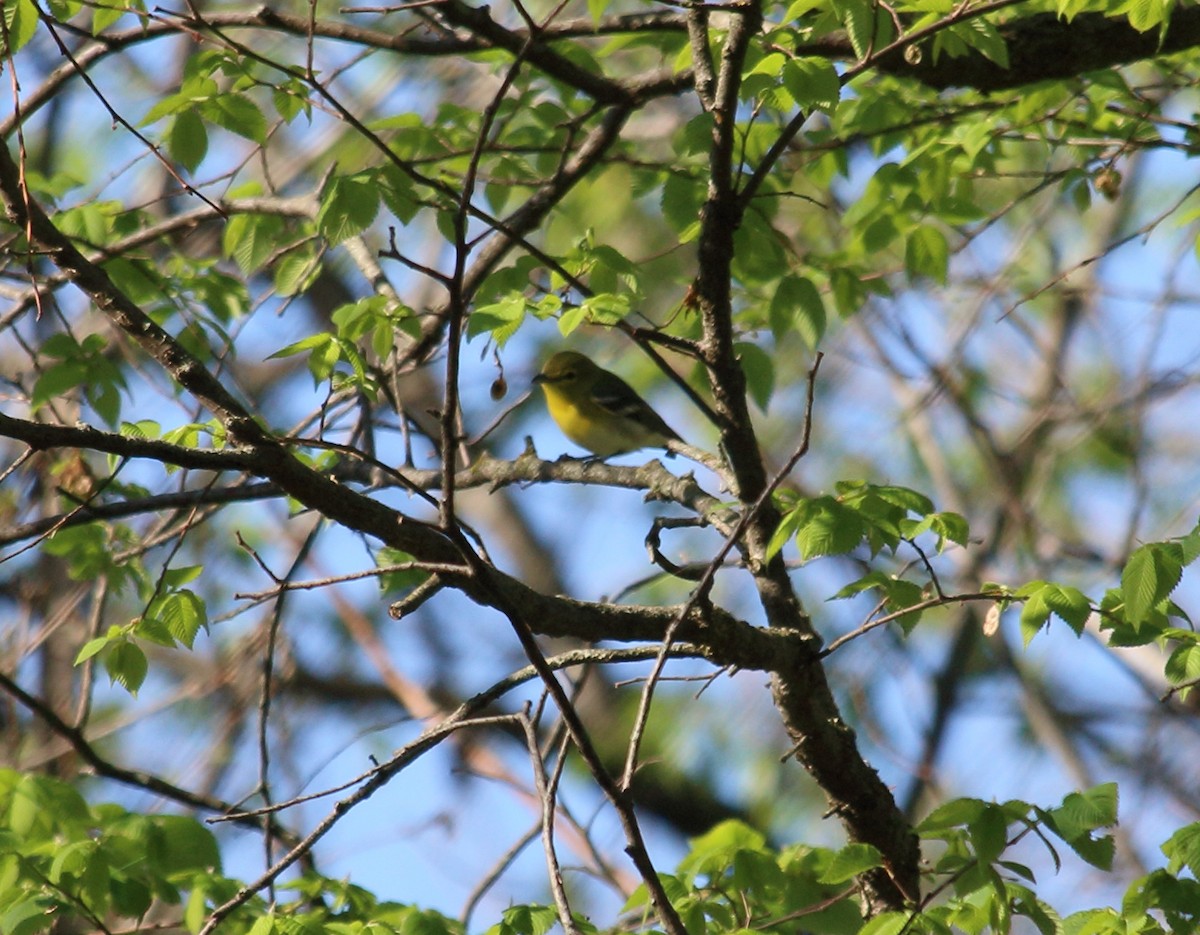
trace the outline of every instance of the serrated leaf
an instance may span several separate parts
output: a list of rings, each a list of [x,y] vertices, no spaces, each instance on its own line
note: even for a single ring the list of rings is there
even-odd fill
[[[172,122],[167,141],[168,153],[190,172],[194,172],[206,156],[208,147],[208,135],[204,124],[198,113],[193,109],[185,109],[176,115]]]
[[[823,497],[809,502],[810,512],[797,530],[796,541],[801,557],[805,560],[828,555],[844,554],[851,551],[861,543],[866,533],[865,523],[859,514],[830,497]]]
[[[667,174],[662,185],[659,203],[663,216],[677,233],[696,223],[703,194],[703,187],[687,174],[673,172]]]
[[[910,278],[928,277],[941,284],[945,284],[948,272],[949,256],[949,247],[945,237],[940,230],[930,225],[921,225],[911,232],[906,238],[905,267]]]
[[[272,103],[281,119],[290,124],[299,113],[304,113],[311,118],[311,103],[307,96],[306,89],[302,82],[295,80],[281,85],[272,91]]]
[[[1009,59],[1007,43],[995,24],[982,17],[976,17],[956,26],[956,32],[965,42],[1001,68],[1009,69]]]
[[[1085,594],[1073,587],[1050,584],[1040,594],[1049,610],[1068,624],[1077,635],[1081,634],[1091,613],[1090,602]]]
[[[516,294],[507,296],[496,302],[479,307],[472,311],[467,322],[467,338],[471,339],[485,333],[501,347],[515,334],[524,318],[527,310],[527,301],[523,295]]]
[[[911,927],[912,919],[912,914],[908,912],[885,912],[874,917],[858,930],[857,935],[900,935]]]
[[[319,259],[308,250],[295,250],[288,253],[274,265],[273,275],[275,291],[281,296],[285,297],[300,294],[312,283],[321,267]]]
[[[860,578],[847,584],[826,600],[831,601],[845,599],[871,589],[886,589],[890,581],[886,574],[879,570],[874,570]]]
[[[1164,672],[1168,679],[1174,684],[1193,681],[1200,677],[1200,646],[1195,645],[1179,646],[1172,652],[1165,665]]]
[[[1049,586],[1039,582],[1039,587],[1029,594],[1022,607],[1019,619],[1024,645],[1028,646],[1031,640],[1048,620],[1051,612],[1045,598],[1045,591]]]
[[[735,353],[745,375],[747,388],[751,397],[760,410],[767,411],[774,389],[775,371],[773,358],[758,346],[747,342],[737,342],[735,346]]]
[[[876,27],[878,21],[875,14],[876,6],[867,0],[834,0],[833,7],[841,20],[857,56],[862,57],[871,49],[880,45],[879,39],[883,39],[882,45],[889,40],[878,35]]]
[[[1117,823],[1119,796],[1117,784],[1110,782],[1100,784],[1083,791],[1070,793],[1065,797],[1061,806],[1051,811],[1057,830],[1066,840],[1093,830],[1112,826]]]
[[[207,626],[206,606],[204,600],[190,590],[185,588],[167,596],[158,611],[158,615],[173,638],[191,650],[198,631]]]
[[[771,299],[768,310],[768,316],[772,333],[776,340],[780,340],[788,333],[794,330],[809,348],[815,349],[823,336],[827,325],[826,312],[822,296],[809,278],[797,276],[785,276],[779,283]]]
[[[333,180],[324,196],[317,217],[318,229],[331,244],[337,244],[361,232],[372,223],[378,213],[380,202],[379,193],[376,186],[365,179],[350,177],[344,177]]]
[[[234,93],[222,93],[201,102],[199,106],[203,116],[211,122],[258,144],[266,143],[267,121],[258,106],[246,96]]]
[[[1186,866],[1194,876],[1200,877],[1200,821],[1185,826],[1175,831],[1160,848],[1169,861],[1168,870],[1173,874],[1177,874]]]
[[[258,270],[278,249],[283,226],[282,219],[274,216],[253,214],[239,214],[230,219],[225,226],[222,241],[225,254],[235,259],[242,272],[248,275]]]
[[[47,368],[40,374],[35,382],[31,398],[31,408],[35,412],[51,400],[61,396],[78,387],[86,381],[88,376],[87,364],[79,360],[64,360]]]
[[[88,640],[80,650],[74,660],[73,664],[78,665],[94,656],[106,648],[110,644],[110,640],[107,636],[95,638]]]
[[[135,695],[143,683],[148,671],[148,662],[144,652],[132,642],[124,641],[113,644],[104,658],[106,670],[113,681],[123,686],[131,695]]]
[[[3,14],[5,21],[7,45],[0,53],[10,57],[31,40],[36,31],[39,20],[36,4],[30,0],[10,0],[3,5]]]
[[[1136,628],[1147,621],[1152,610],[1173,591],[1178,584],[1182,574],[1182,566],[1178,558],[1160,544],[1155,543],[1141,546],[1131,555],[1122,572],[1121,587],[1125,602],[1125,619]]]
[[[267,359],[276,359],[294,355],[303,352],[323,348],[333,341],[333,335],[325,332],[309,335],[278,350],[268,355]]]
[[[971,843],[977,857],[981,862],[989,864],[996,860],[1005,848],[1008,822],[1003,809],[994,805],[988,805],[967,826]]]
[[[804,519],[804,511],[805,507],[802,505],[784,514],[779,525],[770,538],[766,551],[766,558],[770,560],[793,537],[800,524]]]
[[[867,871],[883,865],[882,855],[875,846],[864,843],[852,843],[840,849],[829,864],[818,878],[819,882],[830,885],[838,885],[848,881]]]
[[[786,60],[781,71],[782,83],[798,107],[805,110],[815,108],[831,113],[837,106],[840,95],[840,79],[832,64],[825,58],[807,57]]]
[[[974,821],[989,807],[989,803],[973,798],[962,798],[950,801],[935,809],[918,824],[915,829],[918,834],[924,836],[935,836],[940,832],[965,826]]]
[[[91,29],[93,35],[98,35],[109,26],[116,22],[124,15],[129,7],[124,3],[116,2],[112,3],[98,3],[92,7],[93,15]]]

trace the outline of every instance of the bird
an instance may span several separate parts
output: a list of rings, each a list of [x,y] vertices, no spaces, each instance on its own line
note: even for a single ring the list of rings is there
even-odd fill
[[[549,413],[561,431],[572,441],[600,459],[649,447],[666,448],[668,440],[682,441],[681,437],[620,377],[600,367],[584,354],[573,351],[559,351],[548,359],[533,380],[544,392]]]

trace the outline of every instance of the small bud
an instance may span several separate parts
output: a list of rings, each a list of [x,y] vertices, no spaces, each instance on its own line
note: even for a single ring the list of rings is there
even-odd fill
[[[490,384],[490,396],[493,401],[498,401],[502,399],[506,396],[508,388],[507,382],[503,376],[499,376]]]
[[[999,628],[1001,616],[1001,606],[997,603],[993,603],[988,609],[986,613],[982,629],[983,635],[989,637],[995,634]]]

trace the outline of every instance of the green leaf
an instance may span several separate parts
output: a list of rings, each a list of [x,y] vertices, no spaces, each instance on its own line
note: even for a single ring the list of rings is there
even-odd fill
[[[887,574],[880,570],[873,570],[864,576],[849,583],[840,589],[827,600],[839,600],[849,598],[868,590],[875,589],[885,589],[894,579],[889,578]]]
[[[0,916],[0,932],[4,935],[33,935],[33,933],[47,929],[53,917],[55,902],[46,896],[38,895],[28,899],[18,899],[6,908]]]
[[[944,285],[947,277],[949,260],[949,248],[945,236],[935,227],[928,225],[921,225],[911,232],[906,238],[905,267],[909,277],[915,279],[924,276]]]
[[[840,316],[847,318],[858,312],[865,300],[866,292],[861,279],[856,273],[848,269],[839,267],[830,270],[830,280],[836,307]]]
[[[751,397],[760,410],[766,412],[774,390],[775,370],[773,358],[757,345],[746,342],[736,342],[734,350],[746,379],[747,388]]]
[[[995,861],[1005,849],[1008,821],[1003,808],[990,803],[967,825],[971,843],[978,859],[986,865]]]
[[[863,58],[870,50],[882,48],[894,39],[894,30],[886,13],[869,0],[832,0],[832,7],[843,23],[850,39],[856,55]]]
[[[162,832],[161,837],[163,844],[162,852],[156,856],[159,871],[169,878],[176,878],[187,871],[201,871],[207,874],[220,871],[222,863],[216,839],[212,832],[197,820],[186,816],[164,815],[155,817],[156,827]]]
[[[928,497],[913,489],[896,485],[883,485],[865,484],[855,481],[853,482],[840,482],[838,486],[839,492],[848,493],[852,490],[866,494],[875,496],[908,512],[924,515],[931,512],[935,506]]]
[[[384,205],[404,226],[410,223],[422,206],[413,191],[413,183],[410,177],[397,166],[390,164],[369,176],[377,186]]]
[[[189,589],[184,588],[163,598],[156,610],[155,614],[163,623],[172,637],[189,649],[192,648],[195,638],[200,629],[207,627],[206,606],[204,600]]]
[[[1110,12],[1114,14],[1125,13],[1131,26],[1140,32],[1145,32],[1166,22],[1169,11],[1173,5],[1173,0],[1128,0]]]
[[[1195,877],[1200,877],[1200,822],[1187,825],[1175,831],[1160,848],[1169,861],[1168,870],[1173,874],[1178,874],[1185,866]]]
[[[53,17],[58,20],[63,21],[71,19],[79,13],[83,8],[82,0],[48,0],[48,7]]]
[[[167,141],[167,148],[172,157],[190,172],[194,172],[206,156],[208,147],[208,135],[204,123],[195,109],[185,109],[178,113],[172,122]]]
[[[80,650],[72,663],[78,665],[96,655],[105,649],[116,639],[124,639],[123,630],[115,625],[109,628],[108,634],[88,640]]]
[[[983,17],[975,17],[953,27],[955,34],[963,40],[965,44],[975,49],[1003,69],[1009,69],[1009,59],[1007,43],[995,24]]]
[[[1167,677],[1174,684],[1194,681],[1200,677],[1200,645],[1183,645],[1174,649],[1168,659],[1164,670]]]
[[[507,931],[517,935],[543,935],[557,924],[557,911],[552,906],[524,905],[507,908],[503,913],[503,923]]]
[[[1039,593],[1046,607],[1070,626],[1077,636],[1081,634],[1091,613],[1091,606],[1087,596],[1074,587],[1049,584]]]
[[[748,853],[763,852],[766,847],[765,837],[760,832],[741,821],[729,819],[721,822],[704,834],[690,840],[690,851],[680,864],[680,870],[693,874],[702,874],[714,878],[720,877],[733,867],[740,856]]]
[[[272,102],[278,115],[287,123],[291,123],[301,112],[311,117],[312,106],[308,96],[306,85],[300,79],[290,79],[276,87],[272,93]]]
[[[209,910],[206,885],[201,881],[192,889],[184,909],[183,920],[185,928],[194,935],[199,932],[207,919]]]
[[[467,338],[471,339],[481,334],[486,334],[501,347],[516,333],[525,317],[527,308],[527,301],[523,295],[513,294],[493,303],[481,306],[472,311],[467,322]]]
[[[1051,811],[1048,816],[1053,829],[1079,856],[1092,865],[1104,870],[1111,869],[1115,846],[1111,836],[1092,837],[1092,832],[1097,829],[1115,826],[1117,821],[1118,791],[1116,783],[1103,783],[1082,792],[1072,793],[1065,797],[1061,806]]]
[[[878,213],[872,217],[862,230],[861,241],[863,250],[869,254],[884,252],[896,239],[900,234],[894,215],[890,213]]]
[[[272,911],[257,918],[251,926],[247,935],[274,935],[276,928],[276,920],[274,912]]]
[[[864,843],[852,843],[840,849],[824,872],[818,878],[821,883],[836,885],[844,883],[867,871],[883,865],[882,855],[875,846]]]
[[[104,658],[106,670],[113,681],[121,685],[132,695],[136,695],[148,672],[148,663],[144,652],[132,642],[121,641],[113,644]]]
[[[851,551],[861,543],[867,531],[861,515],[833,498],[826,496],[807,501],[804,506],[804,516],[797,530],[796,543],[802,558],[808,560],[821,556],[843,554]]]
[[[800,525],[805,519],[807,506],[803,503],[784,514],[779,525],[771,536],[766,549],[766,556],[768,560],[778,553],[795,534]]]
[[[585,298],[579,306],[579,310],[587,324],[613,325],[627,318],[632,312],[632,295],[603,292]],[[562,327],[560,322],[560,332]]]
[[[1112,908],[1102,908],[1073,913],[1064,920],[1064,931],[1074,935],[1123,935],[1129,930],[1124,922]]]
[[[333,180],[324,195],[317,217],[318,229],[331,244],[337,244],[364,231],[374,220],[379,211],[380,199],[377,187],[367,179],[352,177],[340,177]]]
[[[84,383],[88,378],[89,370],[87,364],[81,360],[64,360],[47,368],[40,374],[35,382],[31,398],[31,408],[35,412],[52,400],[60,397]]]
[[[969,539],[969,527],[965,518],[954,512],[941,512],[939,513],[929,513],[918,521],[905,520],[900,525],[902,535],[908,539],[913,539],[927,531],[934,532],[937,537],[937,550],[940,554],[944,550],[947,539],[964,547]]]
[[[1178,549],[1173,550],[1161,543],[1151,543],[1138,548],[1130,557],[1122,572],[1121,587],[1124,596],[1126,620],[1136,628],[1147,621],[1152,610],[1174,590],[1182,577],[1182,565],[1178,556]]]
[[[857,935],[897,935],[912,930],[912,912],[885,912],[874,917],[858,930]]]
[[[981,800],[972,798],[962,798],[950,801],[938,807],[922,820],[915,828],[916,832],[923,837],[936,837],[943,832],[964,826],[979,819],[983,812],[989,808],[990,804]]]
[[[667,173],[661,188],[660,206],[664,217],[677,234],[696,223],[702,202],[704,188],[689,174],[678,172]]]
[[[279,249],[283,228],[283,220],[275,215],[247,214],[237,214],[227,222],[223,235],[223,248],[226,255],[234,258],[242,272],[247,275],[256,271]]]
[[[199,106],[201,114],[211,122],[258,144],[265,144],[267,132],[267,121],[258,106],[246,96],[234,93],[221,93],[201,102]]]
[[[799,108],[804,109],[816,108],[831,114],[838,104],[840,93],[840,79],[832,64],[826,58],[806,57],[787,60],[782,67],[781,76],[783,84]]]
[[[46,553],[67,559],[69,575],[75,580],[91,580],[109,574],[111,583],[120,585],[123,566],[115,564],[112,553],[113,543],[107,528],[99,523],[89,523],[57,530],[52,537],[43,543],[42,548]]]
[[[1024,643],[1026,647],[1044,624],[1048,621],[1051,611],[1045,599],[1045,591],[1048,586],[1041,582],[1037,582],[1038,587],[1030,592],[1021,610],[1020,617],[1020,626]],[[1026,589],[1021,589],[1017,596],[1025,596],[1020,592]]]
[[[100,2],[93,5],[92,33],[97,36],[106,28],[119,20],[130,8],[129,3],[117,2]]]
[[[796,332],[809,348],[816,349],[826,330],[827,318],[823,299],[812,281],[805,277],[785,276],[779,283],[771,299],[769,307],[769,320],[772,333],[777,341],[792,331]]]
[[[316,349],[323,349],[334,340],[334,336],[326,332],[309,335],[268,355],[267,359],[276,359],[294,355],[306,351],[310,352]]]
[[[36,31],[39,20],[36,4],[31,0],[10,0],[3,5],[3,14],[6,26],[7,46],[0,50],[0,54],[7,56],[13,55],[31,40]]]

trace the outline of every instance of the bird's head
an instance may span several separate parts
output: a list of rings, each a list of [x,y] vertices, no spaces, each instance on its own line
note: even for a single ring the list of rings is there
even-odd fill
[[[531,381],[536,384],[561,386],[586,385],[587,380],[596,372],[597,367],[589,358],[580,353],[572,351],[560,351],[551,356],[544,364],[540,372]]]

